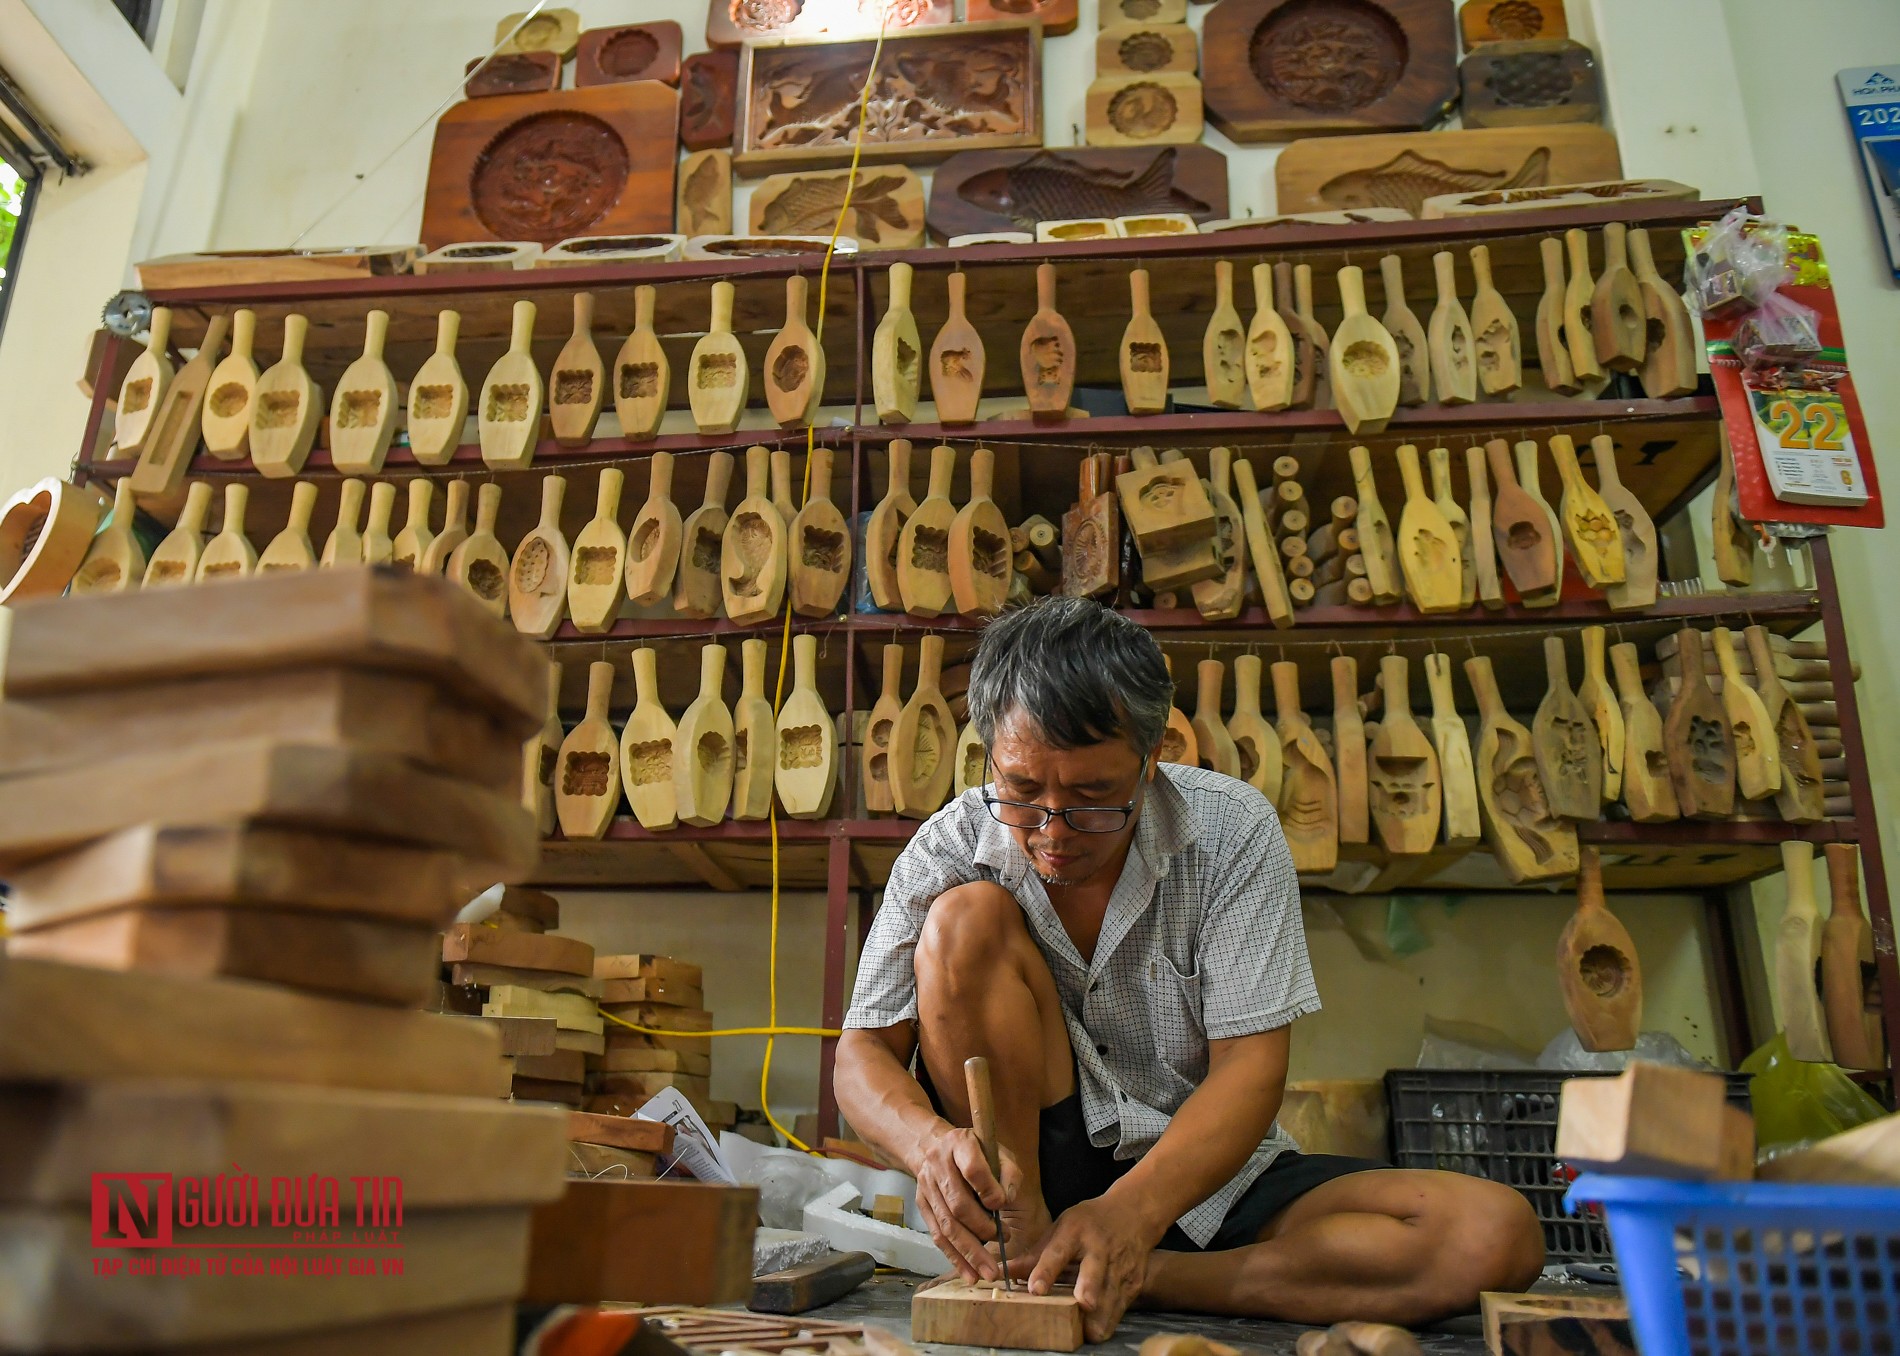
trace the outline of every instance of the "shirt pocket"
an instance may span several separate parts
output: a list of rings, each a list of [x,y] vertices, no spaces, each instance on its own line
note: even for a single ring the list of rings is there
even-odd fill
[[[1202,979],[1198,968],[1185,974],[1164,954],[1158,953],[1151,962],[1148,1001],[1157,1061],[1165,1072],[1172,1074],[1182,1100],[1205,1078],[1207,1067],[1207,1044],[1202,1009]]]

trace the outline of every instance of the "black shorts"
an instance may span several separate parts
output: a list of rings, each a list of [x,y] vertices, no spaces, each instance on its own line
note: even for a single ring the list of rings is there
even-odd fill
[[[1390,1165],[1367,1159],[1284,1151],[1243,1192],[1205,1248],[1191,1240],[1177,1223],[1171,1224],[1158,1245],[1159,1250],[1190,1252],[1229,1250],[1254,1243],[1267,1222],[1300,1197],[1324,1183],[1355,1172],[1383,1169]],[[1116,1160],[1113,1147],[1098,1147],[1089,1140],[1078,1093],[1040,1112],[1039,1159],[1044,1199],[1052,1216],[1058,1216],[1074,1204],[1101,1196],[1140,1159]]]
[[[1171,1224],[1157,1247],[1166,1251],[1193,1252],[1229,1250],[1254,1243],[1269,1220],[1302,1196],[1326,1182],[1355,1172],[1388,1169],[1390,1164],[1355,1157],[1305,1154],[1291,1150],[1280,1153],[1233,1205],[1216,1234],[1205,1247],[1194,1242],[1177,1224]],[[1113,1147],[1097,1147],[1089,1138],[1078,1091],[1040,1112],[1038,1156],[1044,1201],[1052,1219],[1081,1201],[1097,1198],[1138,1163],[1139,1159],[1116,1160]],[[913,1071],[939,1115],[944,1110],[920,1057]]]

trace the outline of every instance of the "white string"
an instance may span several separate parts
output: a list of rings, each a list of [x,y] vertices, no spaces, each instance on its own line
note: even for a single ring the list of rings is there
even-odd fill
[[[395,158],[400,151],[423,130],[433,125],[445,109],[461,97],[467,80],[479,72],[548,4],[550,0],[534,0],[532,6],[509,32],[498,40],[475,68],[458,77],[450,92],[435,106],[427,116],[392,146],[388,153],[368,172],[356,176],[354,182],[309,223],[290,243],[289,248],[296,249],[311,232]]]

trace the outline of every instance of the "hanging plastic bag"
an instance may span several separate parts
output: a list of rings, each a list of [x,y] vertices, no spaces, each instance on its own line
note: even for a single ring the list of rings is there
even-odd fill
[[[1780,1032],[1742,1062],[1741,1071],[1751,1075],[1750,1090],[1758,1150],[1787,1146],[1829,1137],[1886,1115],[1884,1108],[1834,1064],[1801,1062],[1792,1057],[1784,1034]]]

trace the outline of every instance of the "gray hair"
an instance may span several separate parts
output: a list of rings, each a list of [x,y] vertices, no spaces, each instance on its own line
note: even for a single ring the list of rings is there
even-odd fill
[[[985,629],[971,667],[967,695],[969,715],[986,747],[999,721],[1019,713],[1041,738],[1058,749],[1072,749],[1123,737],[1144,757],[1158,747],[1166,728],[1175,691],[1161,649],[1148,630],[1091,599],[1049,596],[999,618]]]

